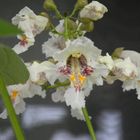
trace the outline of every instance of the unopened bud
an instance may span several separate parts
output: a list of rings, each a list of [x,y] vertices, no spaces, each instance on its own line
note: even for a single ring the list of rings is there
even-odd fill
[[[68,19],[67,23],[68,25],[68,29],[72,31],[77,29],[77,24],[72,20]]]
[[[93,31],[94,27],[94,23],[90,21],[91,22],[84,23],[82,24],[81,29],[82,30],[89,32]]]
[[[122,52],[124,49],[125,48],[116,48],[112,54],[112,58],[115,59],[116,59],[120,58],[120,56]]]
[[[76,2],[75,7],[76,11],[82,9],[86,4],[87,6],[88,2],[87,0],[77,0],[77,4]]]
[[[44,5],[43,5],[45,9],[52,11],[56,11],[57,7],[54,1],[52,0],[45,0],[44,3]]]

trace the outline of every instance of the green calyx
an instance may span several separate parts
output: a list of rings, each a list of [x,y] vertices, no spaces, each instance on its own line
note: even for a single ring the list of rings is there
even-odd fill
[[[124,49],[125,48],[116,48],[112,54],[112,58],[115,59],[116,59],[120,58],[120,56],[122,52]]]

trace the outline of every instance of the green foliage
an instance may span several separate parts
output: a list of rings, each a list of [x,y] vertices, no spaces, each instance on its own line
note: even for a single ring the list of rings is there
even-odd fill
[[[18,34],[21,34],[23,32],[15,26],[9,23],[8,22],[1,19],[0,20],[0,36],[14,36]]]
[[[26,67],[18,55],[11,49],[0,44],[0,74],[3,80],[5,81],[6,85],[11,85],[20,83],[24,83],[28,80],[29,76],[29,73]]]

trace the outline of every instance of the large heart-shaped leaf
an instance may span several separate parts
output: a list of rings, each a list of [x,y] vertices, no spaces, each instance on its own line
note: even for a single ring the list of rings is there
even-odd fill
[[[0,76],[2,76],[2,80],[3,78],[6,84],[7,85],[11,85],[20,83],[24,83],[28,80],[29,76],[29,73],[26,67],[20,57],[11,49],[0,44]]]
[[[21,34],[23,32],[15,26],[10,23],[7,22],[7,21],[0,19],[0,36],[14,36],[18,34]]]

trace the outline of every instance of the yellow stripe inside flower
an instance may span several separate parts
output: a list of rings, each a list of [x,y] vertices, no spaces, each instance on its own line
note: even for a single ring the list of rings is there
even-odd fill
[[[73,73],[70,75],[70,80],[73,85],[74,85],[76,89],[80,90],[80,89],[83,85],[86,78],[85,76],[81,75],[81,73],[77,73],[79,74],[77,75]]]
[[[15,101],[17,96],[19,95],[18,91],[14,90],[13,90],[10,96],[12,101]]]
[[[77,89],[75,90],[80,90],[82,87],[86,78],[85,76],[81,74],[81,65],[79,61],[79,58],[81,54],[77,53],[75,53],[75,55],[74,53],[70,59],[71,59],[71,75],[70,73],[69,78],[71,82],[71,84]]]

